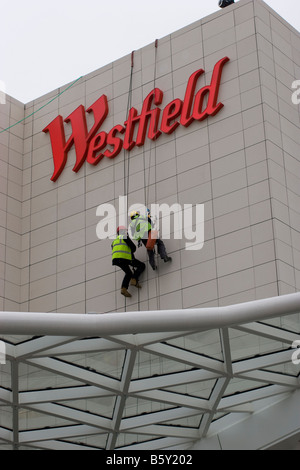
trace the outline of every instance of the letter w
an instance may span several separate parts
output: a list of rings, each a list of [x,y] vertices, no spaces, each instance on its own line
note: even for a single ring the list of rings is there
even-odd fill
[[[95,122],[90,132],[88,132],[85,114],[85,110],[82,104],[66,118],[64,122],[72,124],[72,133],[67,142],[66,141],[64,130],[63,119],[60,115],[53,120],[48,126],[43,129],[45,133],[49,132],[51,141],[54,166],[54,172],[51,178],[52,181],[56,181],[65,167],[68,153],[74,143],[76,155],[76,162],[73,168],[73,172],[78,172],[86,158],[88,148],[88,144],[94,136],[106,118],[108,113],[108,104],[106,95],[102,95],[98,100],[87,109],[87,113],[93,112]]]

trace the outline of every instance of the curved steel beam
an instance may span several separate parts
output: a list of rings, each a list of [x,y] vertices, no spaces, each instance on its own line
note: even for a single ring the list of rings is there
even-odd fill
[[[300,292],[297,293],[222,307],[150,311],[128,312],[101,314],[97,313],[89,314],[42,313],[10,312],[0,312],[0,334],[27,335],[74,336],[78,337],[101,336],[161,332],[195,331],[234,326],[254,321],[265,320],[273,317],[300,312]]]

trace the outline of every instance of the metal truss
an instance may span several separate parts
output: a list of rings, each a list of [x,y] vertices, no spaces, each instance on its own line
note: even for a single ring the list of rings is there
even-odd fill
[[[15,334],[1,333],[9,328],[5,323],[6,315],[0,316],[0,337],[6,347],[6,363],[0,366],[0,449],[107,450],[133,450],[188,449],[228,432],[233,433],[238,424],[263,415],[266,409],[273,410],[282,401],[291,398],[299,400],[299,379],[300,365],[292,364],[293,343],[300,338],[300,294],[242,304],[242,310],[251,314],[240,317],[242,321],[228,322],[230,315],[237,307],[218,309],[219,327],[209,324],[203,325],[200,318],[198,327],[189,328],[189,309],[180,313],[185,316],[186,331],[179,331],[176,323],[171,331],[160,331],[160,324],[135,334],[100,334],[94,324],[95,335],[81,337],[63,335],[61,331],[51,336],[22,336],[17,326]],[[262,442],[255,441],[255,448],[265,448],[275,440],[271,430],[268,434],[267,425]],[[120,314],[99,315],[99,322],[111,322],[111,333]],[[288,433],[279,421],[278,427],[282,438]],[[198,316],[206,316],[209,309],[197,309]],[[273,313],[265,310],[266,303],[273,306]],[[289,429],[289,433],[300,432],[300,420],[297,429]],[[131,313],[122,313],[129,322]],[[247,446],[251,448],[251,439],[248,435]],[[255,321],[248,320],[255,311]],[[70,325],[74,316],[70,315]]]

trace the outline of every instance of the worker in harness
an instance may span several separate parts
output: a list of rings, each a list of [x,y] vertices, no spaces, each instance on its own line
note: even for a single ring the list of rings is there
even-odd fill
[[[158,238],[159,237],[155,238],[151,237],[153,226],[149,210],[146,217],[141,216],[138,211],[131,211],[130,216],[131,220],[130,227],[132,238],[138,241],[138,247],[142,243],[147,249],[148,256],[149,262],[153,270],[156,270],[155,257],[155,253],[154,246],[157,245],[158,252],[161,258],[164,262],[168,262],[173,259],[167,255],[166,249],[163,241]],[[152,238],[152,244],[150,243]]]
[[[128,291],[129,284],[138,288],[140,288],[139,279],[140,276],[145,269],[145,264],[134,257],[134,252],[136,251],[136,247],[132,240],[129,238],[126,227],[121,226],[117,228],[117,238],[113,241],[112,245],[112,264],[119,267],[124,271],[125,275],[122,282],[121,290],[121,294],[126,297],[131,297],[131,295]],[[133,270],[130,268],[133,267]]]

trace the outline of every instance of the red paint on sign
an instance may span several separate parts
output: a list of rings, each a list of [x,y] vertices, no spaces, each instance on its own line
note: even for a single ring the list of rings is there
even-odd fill
[[[158,106],[163,102],[163,92],[158,88],[153,89],[144,100],[140,116],[136,108],[132,107],[129,111],[127,119],[123,125],[116,125],[109,132],[101,131],[97,133],[108,115],[109,110],[107,96],[103,95],[85,111],[94,114],[94,125],[88,132],[84,106],[81,105],[64,120],[60,115],[44,128],[43,132],[50,134],[54,166],[54,170],[51,180],[56,181],[65,167],[69,150],[74,144],[76,155],[76,161],[72,171],[78,172],[85,161],[93,165],[97,165],[103,157],[114,158],[121,152],[122,148],[129,151],[136,146],[144,146],[146,136],[151,140],[157,140],[161,134],[172,134],[179,125],[187,127],[194,121],[201,121],[210,116],[215,116],[224,105],[218,101],[218,97],[223,67],[230,60],[227,56],[216,63],[213,71],[210,85],[203,87],[195,94],[198,79],[204,73],[204,69],[199,69],[190,76],[183,101],[177,98],[165,106],[163,112]],[[66,142],[63,122],[71,123],[72,133]],[[205,109],[203,107],[205,97],[207,102]]]

